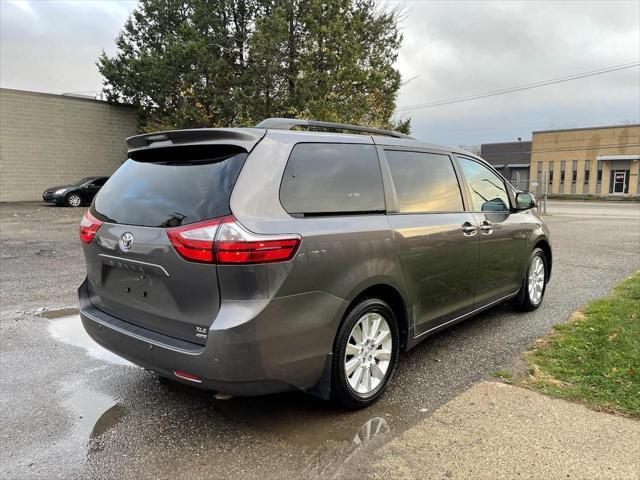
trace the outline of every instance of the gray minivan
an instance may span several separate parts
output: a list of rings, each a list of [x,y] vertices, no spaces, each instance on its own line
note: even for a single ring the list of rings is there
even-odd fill
[[[227,394],[253,395],[297,389],[358,409],[377,401],[392,375],[399,353],[410,349],[427,336],[506,299],[529,311],[540,306],[551,271],[552,255],[548,229],[536,213],[533,195],[517,191],[487,163],[470,152],[422,143],[399,133],[355,126],[303,120],[269,119],[250,129],[195,129],[134,136],[127,140],[128,158],[100,191],[79,225],[88,274],[78,291],[82,322],[89,335],[105,348],[164,377]]]

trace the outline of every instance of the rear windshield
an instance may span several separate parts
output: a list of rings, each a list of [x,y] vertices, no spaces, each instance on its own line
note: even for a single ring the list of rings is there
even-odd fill
[[[210,146],[205,154],[199,152],[195,156],[193,151],[182,151],[183,156],[178,148],[173,147],[170,153],[150,150],[145,151],[144,156],[138,155],[136,159],[130,158],[119,168],[101,189],[95,198],[91,211],[101,220],[112,223],[156,227],[169,227],[193,223],[230,214],[229,200],[235,182],[247,156],[247,152],[212,151]]]

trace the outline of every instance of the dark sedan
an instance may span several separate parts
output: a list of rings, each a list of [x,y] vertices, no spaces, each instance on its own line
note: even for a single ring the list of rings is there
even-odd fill
[[[73,207],[77,207],[91,202],[96,194],[110,177],[86,177],[74,184],[51,187],[44,191],[42,197],[45,202],[53,203]]]

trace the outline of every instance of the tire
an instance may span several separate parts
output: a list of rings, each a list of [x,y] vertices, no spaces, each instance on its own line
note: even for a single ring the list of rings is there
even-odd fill
[[[66,202],[67,206],[72,207],[77,207],[81,206],[82,202],[82,201],[81,197],[77,194],[73,193],[66,197]]]
[[[366,407],[377,401],[383,393],[394,372],[399,352],[399,332],[395,314],[385,301],[375,298],[369,298],[361,301],[349,311],[341,325],[335,340],[332,370],[332,400],[340,406],[349,409],[358,409]],[[377,326],[377,335],[371,331]],[[359,342],[355,339],[359,336],[363,340]],[[347,373],[348,368],[352,368],[351,372]]]
[[[543,250],[539,248],[535,248],[530,254],[526,273],[520,290],[511,302],[515,307],[523,311],[532,311],[538,308],[542,303],[546,291],[548,266],[546,256]],[[539,298],[531,293],[531,289],[536,289],[536,285],[539,292]],[[542,268],[542,272],[536,270],[540,263],[541,262]],[[532,281],[536,284],[532,287]]]

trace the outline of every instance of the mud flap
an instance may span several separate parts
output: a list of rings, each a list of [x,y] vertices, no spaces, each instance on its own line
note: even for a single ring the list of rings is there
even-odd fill
[[[331,395],[332,371],[332,352],[326,356],[325,363],[323,369],[322,374],[317,384],[312,388],[305,392],[309,394],[315,396],[324,400],[329,400]]]

